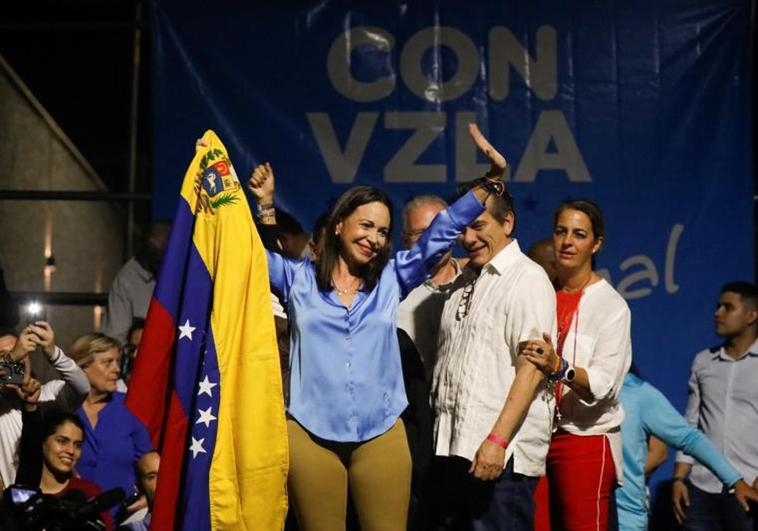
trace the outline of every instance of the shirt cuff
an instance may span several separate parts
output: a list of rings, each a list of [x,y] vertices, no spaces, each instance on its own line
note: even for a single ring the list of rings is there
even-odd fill
[[[594,399],[590,402],[583,400],[587,405],[591,405],[606,398],[611,393],[613,386],[604,372],[595,369],[587,368],[586,371],[589,383],[590,391],[592,394]]]
[[[691,465],[695,463],[695,459],[681,451],[677,451],[676,453],[675,462],[680,463],[678,462],[689,464]]]
[[[59,362],[61,358],[64,354],[61,348],[56,345],[55,348],[54,354],[49,358],[50,363],[54,365]]]
[[[462,231],[486,209],[470,190],[463,196],[448,207],[447,212],[456,230]]]

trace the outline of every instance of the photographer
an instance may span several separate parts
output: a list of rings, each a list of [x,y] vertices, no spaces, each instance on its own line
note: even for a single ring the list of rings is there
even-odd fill
[[[32,487],[38,487],[41,493],[61,497],[72,491],[79,491],[87,501],[92,500],[102,492],[97,484],[74,476],[74,472],[85,436],[81,420],[74,414],[52,410],[43,419],[38,409],[42,387],[34,378],[27,378],[26,382],[20,387],[13,386],[23,404],[22,420],[23,424],[18,472],[16,484]],[[107,530],[113,530],[113,523],[109,510],[100,512],[100,516]]]
[[[30,367],[28,357],[29,353],[40,347],[51,364],[58,372],[61,378],[48,382],[41,386],[39,400],[41,408],[46,409],[53,405],[64,411],[75,411],[89,390],[90,385],[83,371],[55,345],[54,331],[50,324],[44,321],[38,321],[28,325],[17,335],[10,330],[0,332],[0,358],[4,356],[7,360],[19,361],[24,364],[25,375],[29,375]],[[17,463],[17,455],[22,429],[22,403],[13,389],[6,385],[0,385],[0,481],[6,486],[12,484],[16,475]]]

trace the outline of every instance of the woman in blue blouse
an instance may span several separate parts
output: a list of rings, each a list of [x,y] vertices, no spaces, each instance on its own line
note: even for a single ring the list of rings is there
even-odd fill
[[[136,485],[135,465],[143,455],[152,450],[152,445],[145,427],[124,405],[125,394],[116,391],[117,382],[120,376],[120,346],[116,340],[99,333],[91,333],[78,338],[67,353],[82,368],[90,383],[91,389],[76,413],[84,425],[85,435],[77,470],[81,477],[98,484],[105,490],[118,487],[123,489],[128,499],[135,491]],[[115,517],[118,508],[111,511]]]
[[[421,283],[467,225],[482,213],[488,195],[503,193],[501,178],[507,162],[489,143],[473,124],[469,129],[476,146],[488,157],[493,166],[487,175],[490,179],[439,214],[414,248],[390,256],[391,204],[384,191],[363,185],[349,189],[338,201],[329,218],[318,263],[291,260],[268,252],[270,283],[283,294],[290,318],[290,381],[288,415],[290,446],[289,492],[302,531],[345,530],[348,487],[363,531],[405,531],[410,491],[411,462],[401,414],[407,406],[396,329],[398,303],[411,290]],[[274,178],[269,164],[255,169],[249,187],[258,200],[258,217],[263,224],[276,224],[273,206]]]

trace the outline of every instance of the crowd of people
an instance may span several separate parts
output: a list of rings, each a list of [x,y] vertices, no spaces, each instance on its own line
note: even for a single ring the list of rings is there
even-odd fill
[[[254,168],[248,186],[256,201],[254,212],[266,251],[285,390],[290,457],[288,484],[291,512],[286,527],[303,531],[500,530],[639,530],[648,528],[647,476],[666,458],[666,445],[678,449],[670,509],[686,530],[754,530],[758,489],[758,385],[758,288],[750,282],[732,282],[722,287],[715,314],[716,331],[724,343],[696,354],[692,367],[685,417],[634,368],[631,337],[632,315],[626,302],[594,268],[607,234],[600,206],[589,200],[566,200],[555,207],[552,238],[538,242],[525,254],[515,236],[515,204],[502,179],[508,163],[473,124],[469,135],[491,166],[484,176],[462,185],[452,202],[427,194],[410,199],[402,211],[402,250],[391,252],[393,205],[385,192],[369,185],[350,188],[316,223],[310,236],[292,216],[274,208],[275,176],[269,163]],[[5,381],[11,363],[25,364],[23,381],[2,384],[0,392],[0,490],[19,484],[59,498],[78,490],[88,499],[117,486],[127,498],[100,516],[108,529],[148,529],[160,460],[143,425],[123,405],[132,360],[138,355],[141,331],[171,225],[160,220],[147,229],[142,252],[126,264],[113,282],[103,332],[82,335],[65,351],[56,345],[53,327],[43,320],[0,332],[0,376]],[[60,377],[40,384],[29,371],[29,355],[40,351]],[[459,241],[466,255],[456,259],[450,250]]]

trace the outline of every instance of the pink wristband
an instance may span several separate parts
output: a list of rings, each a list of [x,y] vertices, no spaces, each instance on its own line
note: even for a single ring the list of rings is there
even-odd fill
[[[491,433],[487,436],[487,440],[488,440],[496,444],[504,449],[507,449],[508,445],[508,441],[506,439],[499,437],[493,433]]]

